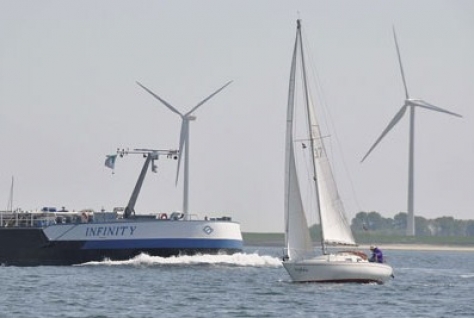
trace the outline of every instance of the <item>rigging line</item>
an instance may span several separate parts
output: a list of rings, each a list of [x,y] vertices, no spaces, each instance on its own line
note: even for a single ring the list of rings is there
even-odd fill
[[[310,62],[309,64],[311,71],[312,76],[315,80],[316,87],[321,108],[327,115],[324,119],[327,128],[331,127],[335,137],[336,143],[337,148],[341,155],[341,159],[344,169],[345,173],[348,178],[351,191],[358,211],[361,211],[361,206],[359,202],[358,197],[354,185],[353,180],[347,165],[342,147],[337,132],[330,109],[329,109],[321,83],[319,73],[313,60],[314,54],[311,54],[312,50],[310,43],[307,39],[305,32],[303,35],[305,38],[306,47],[310,54],[309,55]]]

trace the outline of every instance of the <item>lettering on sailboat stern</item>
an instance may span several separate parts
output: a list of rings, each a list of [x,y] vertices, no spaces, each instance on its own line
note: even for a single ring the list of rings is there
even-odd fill
[[[133,236],[134,233],[137,227],[138,226],[91,226],[86,228],[86,237],[101,237],[99,238],[108,237],[131,236]]]
[[[214,231],[213,228],[208,225],[206,225],[203,229],[204,232],[208,235],[209,235]]]

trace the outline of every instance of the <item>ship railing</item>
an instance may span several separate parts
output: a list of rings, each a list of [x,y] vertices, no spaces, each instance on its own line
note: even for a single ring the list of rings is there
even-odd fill
[[[84,222],[79,215],[75,214],[67,214],[46,212],[26,212],[21,211],[17,212],[2,212],[2,217],[0,220],[0,227],[46,227],[55,224],[80,223]]]
[[[56,223],[55,217],[51,217],[35,218],[31,213],[29,217],[25,214],[17,217],[11,217],[7,219],[3,219],[1,227],[46,227],[52,225]]]

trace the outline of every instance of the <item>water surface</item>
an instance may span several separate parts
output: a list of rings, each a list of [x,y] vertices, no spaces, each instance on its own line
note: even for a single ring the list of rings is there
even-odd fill
[[[335,284],[293,283],[280,263],[281,249],[270,247],[247,247],[244,253],[231,256],[203,256],[164,258],[143,255],[128,261],[107,261],[74,266],[0,267],[1,292],[0,297],[0,316],[5,317],[474,317],[473,293],[474,289],[474,256],[473,252],[415,251],[386,250],[385,255],[394,268],[395,278],[383,285],[371,284]]]

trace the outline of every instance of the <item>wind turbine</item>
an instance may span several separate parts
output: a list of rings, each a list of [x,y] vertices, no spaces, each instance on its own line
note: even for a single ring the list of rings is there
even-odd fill
[[[184,179],[183,210],[184,218],[188,220],[189,213],[188,209],[189,197],[189,168],[190,126],[189,122],[197,119],[192,113],[194,112],[202,105],[233,82],[229,81],[223,86],[193,107],[189,112],[183,114],[174,107],[143,85],[137,81],[136,83],[162,103],[173,112],[179,115],[182,120],[179,144],[178,165],[176,177],[176,184],[178,181],[181,158],[183,152],[185,153],[184,164]]]
[[[401,119],[409,108],[410,123],[409,136],[409,162],[408,185],[408,207],[407,236],[415,236],[414,204],[414,141],[415,119],[415,107],[418,107],[430,110],[444,113],[458,117],[462,117],[461,115],[448,111],[437,106],[435,106],[420,99],[411,99],[409,96],[404,71],[402,64],[400,52],[394,27],[393,32],[400,68],[402,78],[405,91],[405,100],[403,105],[367,153],[363,158],[361,162],[363,162],[384,137]]]

